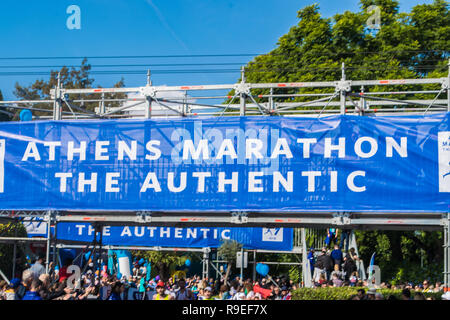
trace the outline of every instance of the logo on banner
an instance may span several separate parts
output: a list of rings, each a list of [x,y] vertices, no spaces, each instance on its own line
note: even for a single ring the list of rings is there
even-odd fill
[[[262,241],[281,242],[283,242],[283,228],[263,228],[262,231]]]
[[[25,227],[28,235],[31,236],[46,236],[47,234],[47,224],[45,221],[38,219],[40,220],[34,219],[26,219],[22,222]]]
[[[450,131],[438,132],[438,151],[439,173],[439,192],[450,192]]]

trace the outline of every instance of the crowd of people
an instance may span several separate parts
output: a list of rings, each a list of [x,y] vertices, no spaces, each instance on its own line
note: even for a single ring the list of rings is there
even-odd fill
[[[117,273],[111,275],[106,272],[98,270],[94,272],[89,268],[83,271],[79,280],[73,279],[67,269],[71,262],[67,262],[58,272],[50,262],[49,268],[50,272],[46,273],[44,265],[44,260],[41,256],[31,267],[23,271],[21,279],[17,278],[10,279],[9,283],[4,280],[0,281],[0,300],[264,300],[291,300],[291,291],[297,288],[296,284],[284,277],[274,279],[267,277],[254,281],[237,277],[227,281],[210,278],[203,279],[198,275],[184,279],[171,277],[164,282],[159,276],[149,279],[145,272],[132,273],[128,278]]]
[[[350,297],[350,300],[436,300],[433,296],[426,297],[424,292],[432,292],[430,291],[424,291],[419,289],[412,291],[409,285],[400,285],[395,289],[401,289],[401,293],[400,298],[392,294],[385,296],[375,288],[374,287],[367,290],[363,288],[358,289],[356,294]],[[450,300],[450,292],[447,292],[441,295],[441,300]],[[388,286],[384,288],[392,288]],[[439,291],[433,291],[436,292],[441,292]]]
[[[376,283],[376,277],[371,277],[370,281],[362,279],[360,264],[360,259],[356,253],[355,249],[351,248],[346,252],[342,250],[342,246],[335,243],[332,250],[325,245],[317,255],[312,247],[309,251],[308,255],[313,287],[359,287],[358,292],[352,299],[356,300],[379,299],[385,299],[377,289],[383,289],[402,290],[402,297],[406,299],[414,299],[416,300],[425,299],[424,293],[431,292],[437,293],[444,292],[444,285],[439,281],[433,284],[426,280],[419,284],[414,284],[410,282],[393,285],[387,282]],[[445,293],[442,299],[447,299],[450,294]],[[371,287],[366,293],[364,288]],[[332,244],[329,241],[326,245]],[[414,292],[413,297],[411,292]]]
[[[191,277],[181,278],[173,277],[163,280],[159,275],[151,279],[144,268],[133,268],[131,275],[123,276],[119,273],[109,274],[106,269],[102,270],[95,270],[93,264],[89,263],[83,270],[79,278],[75,279],[68,268],[73,261],[67,260],[61,269],[56,268],[51,261],[49,265],[47,274],[43,257],[38,257],[34,264],[23,271],[20,278],[14,278],[9,281],[0,280],[0,300],[291,300],[291,292],[297,289],[300,285],[285,277],[259,277],[259,280],[243,279],[237,277],[224,281],[224,279],[202,278],[197,275]],[[443,292],[443,284],[439,282],[433,284],[426,280],[419,284],[408,283],[394,285],[384,282],[377,284],[373,278],[370,282],[361,279],[357,264],[359,258],[352,247],[345,255],[340,247],[335,243],[333,251],[324,246],[318,255],[311,247],[308,257],[311,269],[312,282],[314,287],[338,287],[349,286],[358,288],[358,294],[351,297],[352,300],[369,300],[394,299],[394,296],[383,297],[379,289],[395,289],[402,290],[402,299],[415,300],[425,299],[425,292]],[[442,295],[442,299],[450,299],[450,291]]]

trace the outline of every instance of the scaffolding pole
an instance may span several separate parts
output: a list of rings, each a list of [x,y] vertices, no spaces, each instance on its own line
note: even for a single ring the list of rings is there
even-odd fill
[[[203,248],[203,252],[202,267],[202,279],[209,278],[209,255],[211,251],[212,250],[208,247],[204,247],[206,248]]]
[[[445,218],[444,225],[444,242],[443,246],[444,252],[444,290],[445,292],[450,291],[450,213],[447,213]]]
[[[49,273],[50,255],[51,237],[51,227],[52,215],[52,211],[48,211],[46,221],[47,219],[47,227],[46,252],[46,263],[45,261],[46,267],[45,266],[47,275]]]
[[[16,254],[17,248],[17,242],[14,242],[13,253],[13,259],[12,274],[11,278],[15,278],[16,263],[16,259],[17,253]],[[17,237],[17,228],[15,228],[14,233],[14,237]]]
[[[448,66],[448,70],[447,85],[446,83],[447,89],[447,111],[450,112],[450,59],[449,57]]]

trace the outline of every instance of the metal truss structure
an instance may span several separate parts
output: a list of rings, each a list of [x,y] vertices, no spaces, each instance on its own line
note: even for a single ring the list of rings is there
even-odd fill
[[[368,80],[346,80],[344,64],[341,80],[320,82],[268,83],[247,83],[243,68],[240,83],[232,84],[204,85],[154,86],[148,72],[146,86],[127,88],[103,88],[71,89],[63,88],[58,76],[58,85],[50,91],[51,99],[37,100],[0,101],[0,106],[15,109],[27,109],[48,115],[34,117],[35,120],[113,119],[131,117],[127,110],[136,106],[144,106],[143,118],[156,118],[154,110],[164,108],[171,112],[165,116],[184,117],[213,116],[221,117],[230,115],[249,116],[254,115],[277,116],[300,116],[317,117],[336,114],[354,114],[362,116],[421,114],[450,111],[450,60],[448,77],[438,78]],[[22,217],[40,217],[57,227],[58,222],[89,222],[98,226],[113,225],[152,225],[186,227],[191,226],[285,227],[304,228],[321,228],[334,227],[345,229],[437,230],[444,230],[444,281],[446,288],[450,287],[450,213],[401,213],[393,212],[375,213],[371,212],[343,213],[330,211],[317,213],[297,212],[270,213],[264,212],[210,212],[206,213],[190,212],[160,212],[140,211],[102,212],[0,211],[0,220],[13,221]],[[108,95],[138,93],[141,98],[104,98]],[[185,92],[185,98],[164,98],[165,92]],[[85,103],[98,103],[98,107],[91,111],[84,107]],[[207,100],[212,101],[222,100],[227,102],[218,104],[207,104]],[[118,107],[107,107],[110,102],[123,103]],[[47,238],[47,255],[50,253],[50,233]],[[222,95],[207,95],[211,92],[224,91]],[[14,242],[26,240],[17,238],[8,240]],[[302,253],[305,262],[306,256],[306,246]],[[57,242],[53,240],[56,251]]]

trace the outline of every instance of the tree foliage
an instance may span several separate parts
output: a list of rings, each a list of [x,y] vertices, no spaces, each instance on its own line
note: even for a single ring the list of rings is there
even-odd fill
[[[153,251],[137,251],[133,252],[134,257],[148,259],[151,263],[153,268],[155,266],[156,271],[160,276],[163,281],[167,281],[170,277],[170,273],[171,269],[176,266],[180,266],[184,264],[186,259],[185,255],[181,252],[175,252]]]
[[[220,246],[217,251],[218,256],[222,258],[223,260],[227,261],[227,268],[226,273],[224,278],[226,282],[231,272],[232,267],[233,265],[236,261],[236,257],[237,253],[241,250],[242,246],[242,244],[234,240],[224,240]]]
[[[12,115],[6,109],[3,105],[0,105],[0,121],[8,121],[12,119]],[[0,91],[0,101],[4,100],[1,90]]]
[[[382,274],[382,279],[396,283],[411,281],[418,284],[426,278],[433,282],[442,281],[443,259],[443,233],[436,231],[432,232],[428,231],[357,231],[356,236],[359,252],[364,261],[368,263],[373,252],[376,252],[375,263],[380,266]]]
[[[246,76],[248,83],[269,82],[335,81],[341,79],[341,64],[345,62],[347,79],[355,80],[442,77],[447,76],[447,60],[449,56],[450,38],[450,16],[448,3],[443,0],[436,0],[431,4],[416,5],[409,13],[399,13],[399,2],[394,0],[361,0],[359,12],[346,11],[329,18],[322,17],[318,3],[308,6],[298,11],[299,23],[290,28],[289,32],[279,38],[276,48],[269,53],[255,57],[246,67]],[[368,29],[366,23],[371,14],[367,9],[371,5],[377,5],[381,12],[381,25],[378,33]],[[275,89],[274,93],[298,93],[331,92],[330,88],[320,89],[301,88],[299,89]],[[254,91],[255,94],[268,94],[268,89]],[[303,101],[303,97],[289,98],[289,101]],[[376,91],[382,91],[388,88],[382,87],[372,89]],[[278,98],[274,101],[287,101],[286,98]],[[422,86],[429,88],[440,89],[436,86]],[[408,86],[403,86],[397,90],[404,90]]]
[[[79,68],[71,67],[70,69],[64,66],[59,70],[51,70],[49,79],[47,80],[40,79],[28,86],[23,86],[18,83],[15,84],[15,88],[14,95],[20,99],[27,100],[46,100],[51,99],[50,90],[55,88],[58,83],[58,73],[60,76],[60,82],[62,87],[66,89],[80,89],[93,88],[95,80],[90,76],[91,66],[84,58]],[[96,93],[94,94],[78,94],[68,96],[69,100],[76,100],[101,99],[101,93]],[[99,106],[99,102],[87,102],[81,103],[81,107],[92,112]],[[103,96],[107,99],[121,99],[125,98],[125,94],[119,93],[107,93]],[[116,102],[106,102],[105,105],[109,107],[116,107],[120,106],[120,103]],[[124,87],[124,80],[123,78],[114,85],[115,88]],[[49,104],[34,104],[34,107],[41,108],[51,109],[53,108],[48,108]],[[45,112],[33,111],[37,115],[51,115],[51,113]],[[63,103],[63,111],[70,111],[67,105]],[[101,86],[96,87],[101,88]]]
[[[292,300],[328,300],[326,301],[335,300],[348,300],[357,294],[357,290],[362,287],[338,287],[314,288],[304,288],[300,288],[292,292]],[[401,300],[402,296],[402,290],[398,289],[397,290],[391,289],[378,289],[377,292],[382,294],[385,300],[390,296],[394,296],[396,299]],[[423,295],[427,298],[432,298],[435,300],[441,300],[442,292],[424,292]],[[413,297],[416,291],[411,290],[411,296]],[[367,292],[368,288],[363,287],[363,289]]]
[[[9,279],[12,274],[14,245],[11,243],[6,243],[4,244],[0,244],[0,269]],[[6,224],[0,224],[0,236],[5,237],[11,237],[15,236],[20,237],[26,237],[27,233],[25,228],[22,223],[8,223]],[[25,249],[23,245],[18,244],[16,248],[16,272],[21,272],[26,260],[25,255]]]

